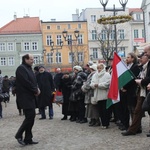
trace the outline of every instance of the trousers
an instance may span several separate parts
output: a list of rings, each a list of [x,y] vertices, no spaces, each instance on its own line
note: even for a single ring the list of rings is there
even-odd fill
[[[18,130],[15,137],[18,138],[24,138],[22,137],[24,132],[25,132],[24,142],[25,141],[32,141],[33,136],[32,133],[32,128],[34,124],[35,114],[35,109],[23,109],[25,117],[25,118],[22,124]]]

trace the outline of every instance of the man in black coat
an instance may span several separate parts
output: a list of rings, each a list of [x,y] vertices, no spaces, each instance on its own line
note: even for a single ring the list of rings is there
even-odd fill
[[[137,89],[137,85],[135,81],[135,79],[133,79],[129,82],[121,89],[120,94],[120,100],[121,98],[120,102],[122,107],[120,108],[122,112],[122,113],[119,114],[119,119],[120,117],[121,123],[124,125],[119,126],[119,129],[122,130],[127,130],[129,126],[130,115],[133,120],[133,112],[134,112],[137,101],[137,92],[136,94]],[[132,72],[135,77],[136,78],[139,74],[140,70],[138,65],[137,64],[137,56],[133,53],[128,53],[126,60],[127,65],[128,69]]]
[[[45,67],[43,66],[39,66],[39,72],[36,77],[37,79],[38,85],[41,92],[39,96],[38,97],[38,105],[40,109],[41,116],[40,120],[46,119],[45,108],[47,106],[49,106],[49,119],[53,119],[53,112],[52,101],[53,95],[52,95],[54,91],[54,84],[53,79],[51,73],[45,71]]]
[[[35,106],[36,95],[37,97],[40,93],[40,91],[37,84],[36,79],[31,67],[33,63],[34,60],[32,55],[31,54],[27,54],[22,57],[22,64],[17,68],[16,73],[16,96],[18,103],[19,107],[23,109],[24,110],[25,118],[22,124],[18,130],[15,136],[19,144],[23,145],[34,144],[38,144],[38,142],[34,142],[32,139],[33,137],[32,132],[32,128],[34,124],[35,114],[35,110],[36,104]],[[23,134],[25,131],[25,136],[23,140]]]

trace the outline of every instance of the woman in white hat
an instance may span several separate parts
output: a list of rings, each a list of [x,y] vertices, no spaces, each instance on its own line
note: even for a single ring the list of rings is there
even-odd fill
[[[94,64],[90,66],[89,65],[90,71],[91,73],[88,75],[86,83],[85,81],[82,87],[82,91],[85,93],[85,97],[84,102],[86,105],[86,111],[85,116],[86,118],[90,118],[91,119],[89,123],[89,126],[100,126],[99,113],[98,109],[98,105],[96,104],[92,104],[91,101],[92,96],[93,98],[94,92],[94,91],[90,86],[92,78],[92,77],[95,73],[97,70],[97,66],[98,65]]]
[[[109,125],[109,113],[107,109],[106,108],[106,104],[108,92],[109,87],[110,83],[111,76],[110,75],[107,71],[106,73],[105,65],[102,63],[101,63],[97,65],[97,70],[95,74],[93,75],[92,80],[90,85],[94,91],[94,99],[95,101],[98,105],[99,113],[102,125],[102,128],[107,129]]]

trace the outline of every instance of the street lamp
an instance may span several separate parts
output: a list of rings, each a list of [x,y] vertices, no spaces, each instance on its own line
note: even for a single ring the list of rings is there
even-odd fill
[[[72,69],[73,72],[73,59],[74,55],[73,57],[72,43],[73,41],[77,41],[79,36],[79,30],[76,29],[74,32],[75,39],[69,38],[68,37],[68,31],[64,30],[62,33],[63,36],[66,42],[67,41],[68,42],[71,48],[71,57],[72,61],[71,59]]]
[[[110,9],[106,9],[106,6],[109,0],[99,0],[104,9],[104,11],[112,11],[113,12],[113,16],[117,15],[116,14],[116,12],[121,11],[125,11],[126,3],[127,5],[128,0],[119,0],[119,1],[122,6],[122,8],[115,8],[115,6],[114,4],[112,9],[108,8]],[[117,35],[116,24],[114,24],[115,36],[115,47],[117,53]]]
[[[57,67],[58,65],[58,50],[61,49],[62,49],[63,45],[63,41],[60,41],[59,46],[54,46],[54,42],[52,41],[50,42],[51,50],[52,51],[56,50],[57,62]],[[48,56],[49,56],[49,55],[48,54]]]

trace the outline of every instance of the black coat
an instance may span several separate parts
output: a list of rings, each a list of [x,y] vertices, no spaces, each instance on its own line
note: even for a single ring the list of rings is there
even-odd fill
[[[135,81],[135,79],[132,80],[124,86],[124,89],[128,90],[127,91],[127,97],[128,105],[135,106],[137,101],[137,85]],[[134,75],[136,79],[139,74],[140,72],[140,69],[138,65],[137,64],[133,64],[130,69],[133,74],[134,74]]]
[[[37,74],[36,78],[37,78],[38,85],[41,92],[41,93],[38,97],[38,107],[40,108],[48,106],[51,106],[52,100],[52,94],[54,91],[54,86],[53,79],[51,73],[47,72],[45,72]]]
[[[57,73],[54,77],[54,84],[56,89],[59,90],[60,88],[60,84],[63,74],[64,73]]]
[[[71,89],[72,81],[71,77],[69,75],[69,78],[62,78],[60,84],[60,90],[62,91],[63,97],[64,102],[62,103],[69,103],[69,98],[71,93]]]
[[[35,103],[36,97],[35,99],[35,94],[37,94],[38,90],[38,88],[36,78],[32,70],[31,66],[30,66],[26,64],[22,64],[17,68],[16,73],[16,98],[18,99],[16,99],[20,108],[25,109],[34,109],[36,107]]]

